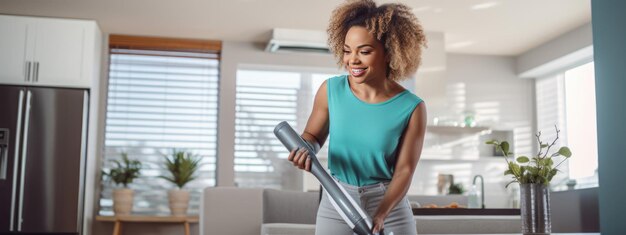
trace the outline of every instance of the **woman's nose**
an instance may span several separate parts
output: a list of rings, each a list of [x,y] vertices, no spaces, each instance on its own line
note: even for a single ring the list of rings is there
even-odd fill
[[[349,60],[349,65],[358,64],[360,64],[360,61],[357,54],[355,53],[353,54],[351,54]]]

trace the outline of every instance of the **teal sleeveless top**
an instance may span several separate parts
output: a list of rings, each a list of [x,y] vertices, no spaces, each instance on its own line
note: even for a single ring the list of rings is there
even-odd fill
[[[357,186],[363,186],[391,180],[395,165],[401,136],[406,128],[412,113],[416,107],[423,100],[407,90],[406,90],[383,102],[372,104],[361,101],[351,91],[347,75],[343,75],[327,79],[327,94],[330,120],[329,135],[328,165],[331,175],[335,177],[340,181]]]

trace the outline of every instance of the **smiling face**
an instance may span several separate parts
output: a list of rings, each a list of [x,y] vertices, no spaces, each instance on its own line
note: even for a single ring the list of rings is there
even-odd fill
[[[348,31],[345,38],[345,43],[344,47],[343,60],[344,65],[349,73],[352,77],[354,82],[359,83],[363,83],[379,79],[385,79],[387,74],[388,62],[386,59],[384,47],[381,42],[371,35],[365,27],[357,26],[353,26]]]

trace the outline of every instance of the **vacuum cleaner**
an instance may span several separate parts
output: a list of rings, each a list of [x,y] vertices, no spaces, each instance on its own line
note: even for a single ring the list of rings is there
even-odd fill
[[[361,235],[374,235],[372,232],[372,221],[363,209],[354,201],[340,184],[331,177],[328,173],[321,165],[315,155],[314,148],[307,143],[287,122],[283,121],[276,126],[274,130],[275,135],[286,148],[290,151],[300,148],[304,148],[308,149],[311,166],[310,171],[319,181],[327,194],[333,206],[343,219],[356,234]],[[393,235],[392,232],[387,235]]]

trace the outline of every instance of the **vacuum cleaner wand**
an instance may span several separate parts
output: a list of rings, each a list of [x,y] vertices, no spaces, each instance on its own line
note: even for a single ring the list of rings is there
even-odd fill
[[[332,178],[324,169],[319,162],[314,153],[313,148],[300,137],[287,122],[284,121],[275,126],[274,133],[284,146],[290,151],[303,147],[308,149],[309,155],[311,162],[311,172],[320,182],[330,199],[332,204],[337,211],[354,232],[359,235],[372,235],[372,223],[370,218],[363,210],[348,194],[343,187],[334,180]]]

